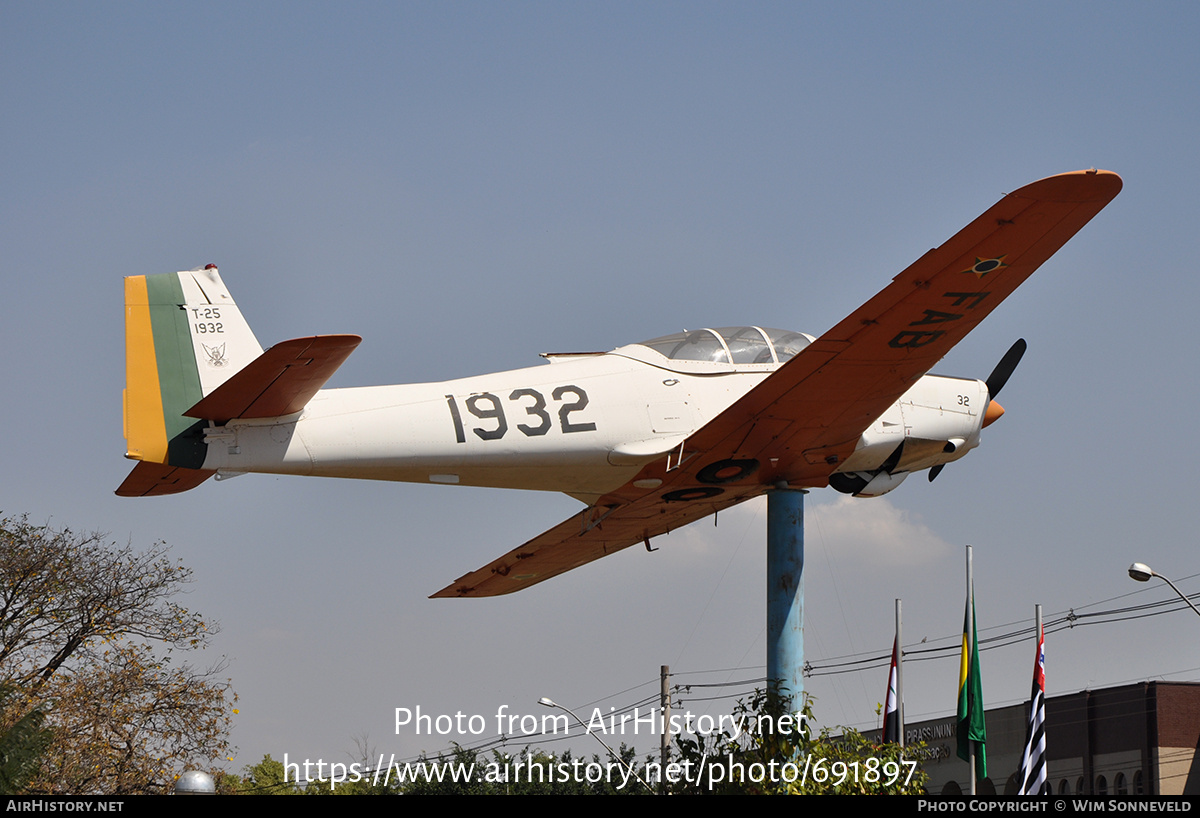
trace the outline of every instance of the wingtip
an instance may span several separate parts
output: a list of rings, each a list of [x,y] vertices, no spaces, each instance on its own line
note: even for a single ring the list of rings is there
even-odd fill
[[[429,599],[446,598],[462,598],[474,595],[475,588],[469,586],[465,586],[456,581],[428,597]]]
[[[1111,171],[1092,168],[1059,174],[1044,178],[1029,184],[1015,191],[1009,195],[1048,200],[1067,202],[1108,202],[1120,192],[1123,186],[1123,181],[1119,175]]]

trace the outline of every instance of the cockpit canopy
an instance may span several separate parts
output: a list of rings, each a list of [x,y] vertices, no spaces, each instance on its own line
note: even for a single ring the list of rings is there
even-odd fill
[[[620,348],[616,353],[671,370],[685,372],[726,372],[742,370],[772,369],[792,358],[814,340],[812,336],[792,331],[751,326],[688,330]]]

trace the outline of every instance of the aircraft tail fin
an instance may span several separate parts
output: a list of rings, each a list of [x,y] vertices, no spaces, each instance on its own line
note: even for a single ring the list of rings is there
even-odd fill
[[[125,278],[126,386],[124,393],[124,423],[128,458],[175,468],[201,469],[205,454],[203,431],[206,421],[186,417],[184,413],[262,354],[262,349],[220,278],[215,264],[200,270]]]

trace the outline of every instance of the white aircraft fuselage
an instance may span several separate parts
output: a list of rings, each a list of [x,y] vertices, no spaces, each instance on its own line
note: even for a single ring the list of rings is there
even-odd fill
[[[564,492],[588,502],[627,483],[650,461],[670,455],[693,433],[777,370],[779,362],[730,364],[719,362],[669,359],[650,347],[635,343],[603,354],[547,355],[551,364],[434,383],[320,390],[297,417],[237,420],[205,429],[207,452],[202,468],[217,471],[218,478],[246,472],[356,478]],[[934,448],[906,461],[902,474],[957,460],[978,444],[989,395],[982,381],[926,375],[865,431],[853,455],[838,472],[871,472],[879,468],[904,438],[937,442]],[[960,441],[950,452],[944,451],[946,441]]]

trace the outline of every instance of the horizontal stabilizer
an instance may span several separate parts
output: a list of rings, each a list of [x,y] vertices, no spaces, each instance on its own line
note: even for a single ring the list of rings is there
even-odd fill
[[[284,341],[270,348],[185,412],[186,416],[223,424],[234,418],[265,418],[289,415],[300,411],[320,389],[361,342],[361,336],[347,334],[312,336]]]
[[[179,493],[195,488],[214,474],[213,470],[194,469],[140,461],[115,492],[118,496],[133,497],[165,495]]]

